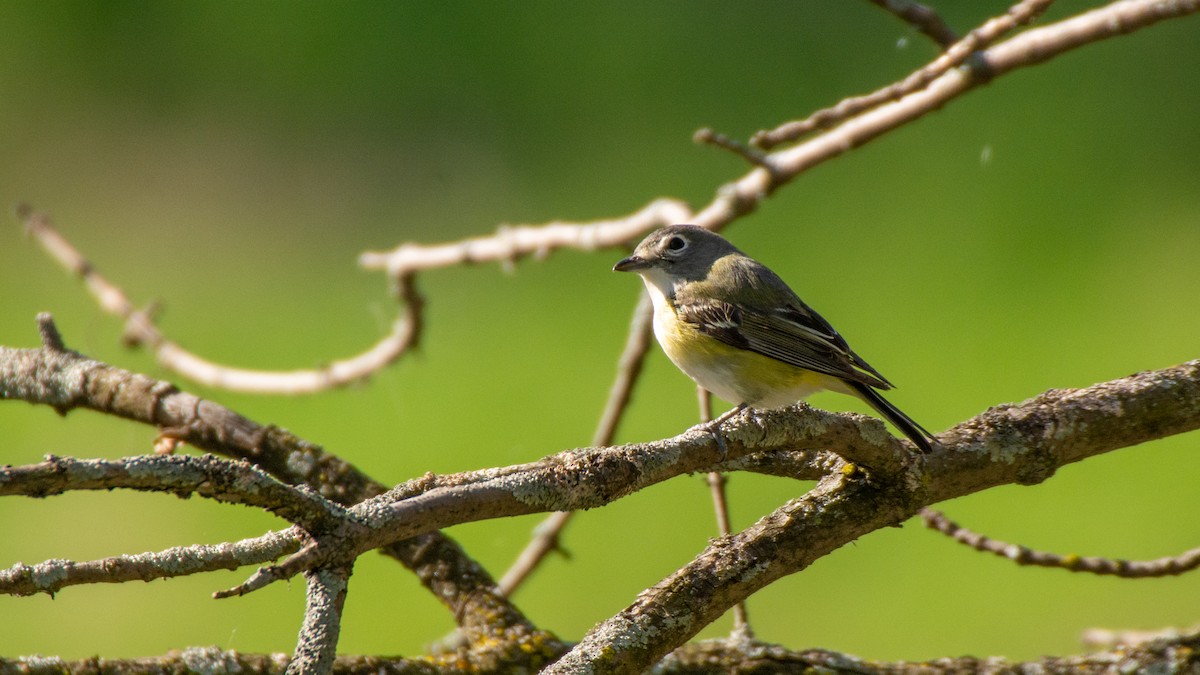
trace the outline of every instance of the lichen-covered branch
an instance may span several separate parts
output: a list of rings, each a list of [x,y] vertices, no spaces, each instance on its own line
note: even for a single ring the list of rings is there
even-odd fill
[[[306,441],[273,426],[263,426],[213,402],[180,390],[171,384],[96,361],[66,349],[48,314],[38,321],[44,344],[42,349],[16,349],[0,346],[0,400],[22,400],[32,404],[49,405],[64,414],[75,408],[86,408],[160,428],[160,432],[206,451],[245,460],[288,484],[306,484],[324,497],[345,506],[384,492],[386,487],[370,479],[352,465]],[[493,578],[445,534],[430,531],[411,539],[390,543],[382,551],[407,566],[462,623],[463,632],[471,642],[486,642],[499,634],[541,635],[526,618],[496,590]]]
[[[178,546],[150,553],[136,553],[80,562],[57,559],[31,565],[19,563],[0,571],[0,593],[19,596],[40,593],[54,594],[67,587],[85,584],[117,584],[129,581],[150,581],[220,570],[234,570],[247,565],[259,565],[296,551],[300,546],[295,532],[289,529],[272,532],[251,539],[217,544],[195,544],[191,546]]]
[[[312,675],[332,672],[341,624],[341,617],[346,597],[348,580],[353,568],[351,566],[311,570],[306,573],[308,589],[306,611],[293,658],[286,668],[287,675]]]
[[[38,498],[61,494],[67,491],[129,489],[187,496],[194,494],[221,502],[257,507],[277,515],[308,530],[321,530],[333,527],[345,519],[345,509],[307,490],[284,484],[248,463],[227,461],[207,455],[198,457],[180,456],[137,456],[113,460],[85,460],[50,456],[40,463],[21,467],[0,466],[0,496],[19,495]]]
[[[802,570],[817,559],[867,533],[909,519],[927,505],[1007,483],[1034,484],[1049,478],[1058,467],[1104,452],[1200,428],[1200,360],[1171,368],[1143,373],[1077,390],[1054,390],[1020,404],[998,406],[939,435],[939,448],[925,458],[920,481],[866,479],[844,472],[825,477],[812,492],[786,504],[742,532],[714,543],[693,561],[643,593],[628,608],[599,625],[547,672],[635,672],[649,667],[737,603],[780,577]]]
[[[952,657],[915,662],[881,662],[821,649],[793,650],[779,645],[756,643],[748,645],[720,640],[684,645],[656,665],[653,672],[663,675],[709,675],[734,672],[808,675],[815,672],[837,675],[958,675],[964,673],[1037,673],[1047,675],[1107,675],[1113,673],[1191,673],[1200,668],[1200,632],[1193,630],[1073,656],[1049,656],[1025,662],[999,658]],[[0,660],[0,675],[96,675],[104,673],[136,673],[140,675],[176,675],[180,672],[284,674],[291,660],[286,654],[253,654],[209,648],[195,648],[172,652],[159,657],[132,659],[92,658],[74,661],[52,657],[32,656]],[[450,660],[437,661],[369,656],[344,655],[336,658],[330,667],[332,675],[362,675],[369,673],[392,675],[451,675],[464,672],[461,664]]]

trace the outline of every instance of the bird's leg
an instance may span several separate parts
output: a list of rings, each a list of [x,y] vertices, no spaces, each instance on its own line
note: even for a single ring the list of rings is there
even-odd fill
[[[730,418],[746,409],[748,405],[744,403],[738,405],[714,419],[705,424],[705,429],[714,437],[721,455],[722,462],[725,458],[728,451],[727,446],[723,437],[719,431],[719,427]]]

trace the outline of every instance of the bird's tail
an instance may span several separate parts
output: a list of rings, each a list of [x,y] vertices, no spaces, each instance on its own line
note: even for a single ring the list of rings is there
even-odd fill
[[[846,381],[858,397],[864,400],[908,437],[922,452],[930,452],[932,448],[930,441],[934,436],[908,416],[884,398],[872,387],[863,383],[851,381]]]

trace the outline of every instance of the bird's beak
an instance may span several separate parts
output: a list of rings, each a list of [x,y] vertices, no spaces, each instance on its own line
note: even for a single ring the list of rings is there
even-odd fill
[[[620,272],[633,271],[635,272],[649,267],[651,263],[637,255],[632,255],[619,261],[614,265],[613,270]]]

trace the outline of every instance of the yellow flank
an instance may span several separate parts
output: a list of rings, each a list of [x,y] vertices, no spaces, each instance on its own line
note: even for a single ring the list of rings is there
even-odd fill
[[[837,378],[794,366],[755,352],[734,347],[702,333],[692,325],[678,320],[675,309],[658,288],[647,284],[655,303],[654,328],[657,339],[672,362],[702,387],[723,399],[736,404],[744,403],[757,408],[772,408],[794,403],[819,390],[829,389],[843,393],[854,393]]]

